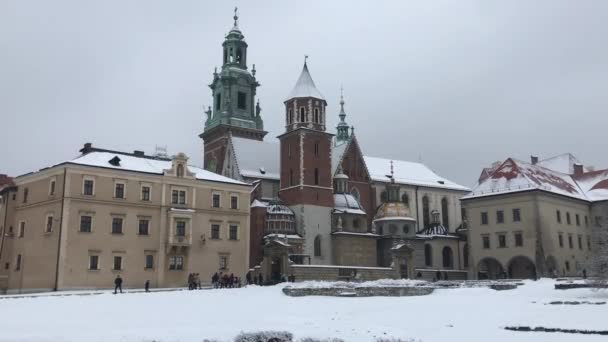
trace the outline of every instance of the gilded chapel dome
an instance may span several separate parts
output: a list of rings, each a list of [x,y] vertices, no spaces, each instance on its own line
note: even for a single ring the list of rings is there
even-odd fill
[[[374,221],[398,220],[405,221],[415,221],[415,218],[412,217],[409,206],[407,204],[400,202],[385,202],[378,208],[374,217]]]

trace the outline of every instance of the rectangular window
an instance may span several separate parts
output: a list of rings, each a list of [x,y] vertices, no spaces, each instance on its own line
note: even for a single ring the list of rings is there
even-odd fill
[[[483,225],[487,225],[488,223],[488,216],[487,212],[482,212],[481,215],[481,224]]]
[[[99,270],[99,256],[97,255],[90,255],[89,258],[89,270]]]
[[[559,243],[559,247],[563,248],[564,247],[563,238],[563,234],[561,233],[559,233],[558,238]]]
[[[139,225],[138,234],[141,235],[149,235],[149,220],[147,219],[140,219],[139,221]]]
[[[114,256],[113,259],[113,270],[122,270],[122,256]]]
[[[588,217],[589,216],[584,216],[584,218],[585,226],[587,227],[589,226]]]
[[[115,186],[115,198],[124,199],[125,195],[125,184],[121,183],[116,183]]]
[[[23,197],[23,203],[27,203],[29,193],[29,189],[28,188],[24,188]]]
[[[175,204],[186,204],[186,191],[184,190],[173,190],[172,193],[172,203]]]
[[[586,242],[587,240],[587,246],[588,250],[591,250],[591,240],[590,236],[587,236]]]
[[[319,143],[317,142],[315,142],[314,147],[314,153],[315,157],[318,157],[319,155]]]
[[[46,226],[45,229],[45,233],[51,233],[53,228],[53,216],[47,216]]]
[[[153,269],[154,267],[154,256],[150,254],[149,254],[145,256],[145,268],[148,269]]]
[[[520,209],[513,209],[512,214],[513,212],[513,222],[520,222],[521,220],[521,216]]]
[[[177,220],[179,221],[176,221],[176,233],[175,231],[176,236],[183,237],[186,235],[186,222],[181,220]]]
[[[242,109],[244,110],[247,108],[246,103],[247,98],[247,94],[243,92],[238,92],[237,95],[237,105],[238,109]]]
[[[522,233],[515,233],[515,246],[518,247],[522,247],[523,245],[523,237]]]
[[[122,234],[123,232],[122,226],[123,224],[123,219],[119,217],[114,217],[112,220],[112,234]]]
[[[211,227],[211,238],[214,239],[220,239],[220,225],[218,224],[212,224]]]
[[[150,201],[150,190],[151,190],[149,186],[142,186],[141,191],[141,200],[144,201]]]
[[[94,181],[91,179],[86,179],[84,180],[83,189],[83,194],[86,195],[92,196],[94,193]]]
[[[482,236],[483,248],[484,249],[490,249],[490,240],[489,236]]]
[[[291,159],[291,145],[292,144],[288,143],[287,148],[287,154],[289,159]]]
[[[581,251],[583,249],[582,236],[583,235],[578,235],[578,247]]]
[[[580,226],[580,218],[579,214],[576,214],[575,217],[576,225],[579,226]]]
[[[228,268],[228,256],[222,256],[224,255],[220,256],[219,257],[219,269],[222,270],[227,270]]]
[[[574,248],[573,243],[573,239],[572,234],[569,234],[568,236],[568,240],[569,248],[572,249]]]
[[[215,208],[219,208],[220,206],[220,201],[221,199],[220,194],[213,194],[212,197],[212,207]]]
[[[561,213],[558,209],[556,212],[556,218],[558,223],[561,223],[562,222],[561,217]]]
[[[51,195],[51,196],[55,194],[56,181],[54,179],[50,181],[49,190],[49,195]]]
[[[569,212],[566,212],[566,221],[568,225],[571,225],[571,216]]]
[[[496,212],[496,222],[499,223],[504,223],[504,211],[500,210]]]
[[[506,242],[506,235],[502,234],[500,234],[499,236],[498,234],[499,248],[505,248],[507,247]]]
[[[25,222],[23,221],[22,220],[19,224],[18,238],[23,238],[24,236],[25,226]]]
[[[183,268],[183,256],[172,256],[170,257],[169,268],[171,270],[182,270]]]
[[[601,225],[601,216],[595,216],[595,225],[598,227],[602,226]]]
[[[16,263],[15,270],[18,271],[21,269],[22,255],[20,254],[18,254],[16,259]]]
[[[89,233],[91,232],[92,222],[92,217],[90,216],[85,215],[80,217],[80,232],[84,232]]]
[[[229,228],[229,239],[232,240],[237,240],[238,236],[238,226],[236,225],[230,225]]]
[[[234,195],[232,195],[231,198],[231,209],[238,209],[238,196]]]

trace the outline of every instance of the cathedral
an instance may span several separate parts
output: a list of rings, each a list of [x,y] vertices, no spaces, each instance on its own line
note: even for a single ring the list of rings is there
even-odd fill
[[[204,165],[207,170],[254,185],[251,195],[250,236],[250,267],[269,279],[278,281],[287,274],[293,274],[293,267],[336,267],[341,275],[352,274],[358,269],[395,269],[399,277],[431,279],[437,277],[453,279],[467,279],[468,250],[459,199],[470,190],[440,176],[421,163],[367,156],[347,120],[344,97],[340,97],[337,127],[328,127],[328,116],[333,115],[326,99],[314,82],[306,60],[295,84],[284,100],[284,130],[276,137],[268,137],[264,127],[260,105],[255,99],[258,86],[255,65],[249,68],[247,57],[248,46],[238,25],[238,17],[235,11],[234,24],[223,42],[223,62],[220,70],[215,69],[210,86],[214,104],[207,109],[204,130],[200,135],[204,144]],[[408,255],[396,265],[395,254]]]

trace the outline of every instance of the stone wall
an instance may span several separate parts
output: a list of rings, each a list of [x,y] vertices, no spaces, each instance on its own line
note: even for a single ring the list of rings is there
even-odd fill
[[[349,280],[353,280],[355,279],[363,281],[383,279],[397,279],[398,275],[392,268],[344,266],[304,265],[290,265],[289,270],[290,274],[294,275],[297,282],[301,281],[316,280],[326,281]],[[354,271],[355,277],[352,276]]]

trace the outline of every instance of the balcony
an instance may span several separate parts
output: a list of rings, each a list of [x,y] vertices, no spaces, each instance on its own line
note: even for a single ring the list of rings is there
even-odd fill
[[[168,244],[172,246],[191,246],[192,244],[192,235],[188,234],[184,235],[177,235],[173,234],[169,236]]]

